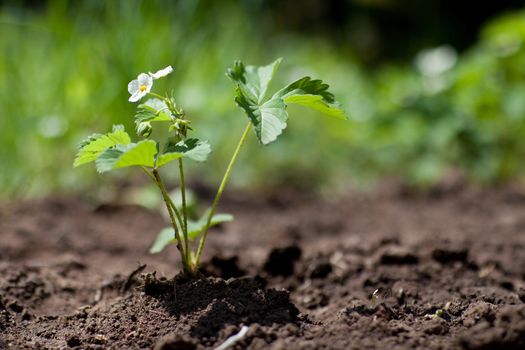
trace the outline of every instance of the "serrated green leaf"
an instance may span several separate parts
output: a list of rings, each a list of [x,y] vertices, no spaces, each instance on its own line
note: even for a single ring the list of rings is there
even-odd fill
[[[160,167],[176,159],[180,158],[185,157],[201,162],[206,161],[207,157],[211,152],[211,147],[207,141],[201,141],[195,138],[191,138],[189,139],[183,140],[175,144],[169,144],[166,149],[164,153],[158,157],[157,162],[157,167]]]
[[[177,243],[174,230],[172,227],[167,227],[160,231],[150,249],[150,253],[158,253],[162,251],[166,246]],[[205,213],[198,221],[188,220],[188,239],[193,241],[198,237],[204,228],[206,224],[209,213],[209,208]],[[210,223],[210,227],[226,222],[229,222],[233,220],[233,215],[229,214],[215,214],[212,219]],[[177,226],[180,232],[182,232],[179,224],[177,222]],[[182,240],[183,238],[181,233]]]
[[[197,139],[193,138],[194,139],[188,139],[183,141],[176,145],[175,150],[181,147],[181,152],[183,152],[185,156],[196,161],[202,162],[206,161],[208,156],[211,152],[211,147],[208,141],[201,141]]]
[[[84,139],[79,143],[78,148],[79,150],[86,146],[92,142],[98,139],[104,135],[99,133],[95,133],[91,135],[90,135]]]
[[[261,143],[267,144],[275,140],[282,132],[286,125],[287,118],[286,105],[281,98],[273,98],[263,103],[263,100],[268,87],[282,59],[278,59],[269,65],[263,67],[245,66],[239,61],[235,62],[233,68],[228,70],[227,75],[237,84],[235,100],[238,106],[244,110],[254,126],[255,132]]]
[[[80,143],[80,148],[75,158],[73,165],[75,167],[94,161],[106,150],[119,144],[125,145],[131,142],[129,135],[125,131],[123,125],[114,125],[112,132],[105,134],[95,134],[91,135]]]
[[[234,67],[227,72],[228,77],[238,84],[239,84],[241,89],[245,90],[243,94],[259,104],[263,101],[268,87],[282,60],[281,57],[270,64],[266,66],[259,67],[255,66],[244,66],[242,62],[238,61],[234,62]]]
[[[227,73],[228,77],[237,84],[235,100],[238,106],[243,109],[253,124],[257,137],[261,143],[266,144],[275,141],[286,127],[288,115],[286,111],[287,104],[296,104],[305,106],[339,119],[347,119],[339,104],[335,101],[334,96],[328,91],[329,85],[319,80],[312,80],[309,76],[299,79],[280,90],[265,102],[263,102],[266,91],[281,61],[280,59],[265,67],[244,66],[240,61],[235,62],[233,68],[229,69]]]
[[[166,152],[161,155],[158,156],[157,161],[157,167],[159,168],[169,163],[174,160],[184,157],[184,153],[176,152]]]
[[[125,129],[123,125],[121,124],[116,124],[112,126],[112,133],[125,132]]]
[[[164,113],[156,114],[153,112],[142,110],[138,110],[134,117],[135,117],[135,124],[137,125],[143,122],[148,122],[167,121],[171,121],[171,119],[168,115]]]
[[[278,97],[285,98],[292,95],[299,94],[307,94],[320,95],[325,100],[330,103],[334,103],[334,95],[328,91],[329,85],[325,83],[318,79],[312,79],[307,76],[294,81],[274,94],[274,97]]]
[[[333,117],[346,120],[347,118],[340,105],[336,102],[333,94],[328,91],[329,85],[317,79],[313,80],[309,77],[303,77],[290,84],[276,93],[272,98],[282,98],[286,104],[296,104],[305,106],[316,110]]]
[[[254,126],[256,134],[261,143],[268,144],[274,141],[282,132],[286,128],[288,115],[285,109],[286,105],[281,98],[273,98],[267,101],[260,106],[252,104],[242,93],[239,93],[236,98],[237,103],[246,113]]]
[[[159,99],[155,98],[153,99],[148,99],[145,103],[138,105],[137,109],[137,113],[135,115],[135,123],[139,124],[142,122],[167,121],[171,121],[171,113],[168,108],[165,102],[164,102]]]
[[[125,145],[118,145],[113,148],[108,149],[101,154],[96,161],[97,171],[101,173],[120,168],[137,165],[149,167],[153,167],[155,154],[157,153],[156,142],[149,140],[144,140],[137,143],[132,143]]]
[[[328,116],[343,120],[347,120],[348,119],[344,111],[340,108],[338,104],[329,104],[321,97],[323,96],[306,94],[302,95],[296,94],[298,95],[292,95],[283,99],[286,104],[296,104],[305,106],[318,111]]]

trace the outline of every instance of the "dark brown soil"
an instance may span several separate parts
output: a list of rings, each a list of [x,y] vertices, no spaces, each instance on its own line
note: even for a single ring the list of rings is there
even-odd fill
[[[138,207],[113,205],[97,207],[76,199],[63,198],[0,204],[0,348],[23,349],[77,348],[82,349],[213,349],[247,325],[249,331],[232,348],[241,349],[525,349],[525,195],[513,189],[481,190],[454,189],[417,197],[390,190],[367,195],[349,194],[328,201],[302,195],[240,194],[227,198],[221,209],[236,215],[235,221],[211,232],[204,256],[203,277],[192,281],[176,276],[180,267],[175,247],[156,256],[146,253],[156,232],[165,225],[159,215]]]

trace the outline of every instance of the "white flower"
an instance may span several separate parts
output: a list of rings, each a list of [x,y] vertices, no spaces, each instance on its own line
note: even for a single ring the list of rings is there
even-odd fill
[[[136,80],[131,81],[128,85],[128,92],[132,95],[129,99],[130,102],[137,102],[143,97],[151,90],[153,83],[153,79],[149,74],[141,73]]]
[[[173,72],[173,69],[171,65],[169,66],[168,66],[163,69],[156,71],[158,72],[153,73],[149,72],[149,75],[154,79],[158,79],[163,77]]]

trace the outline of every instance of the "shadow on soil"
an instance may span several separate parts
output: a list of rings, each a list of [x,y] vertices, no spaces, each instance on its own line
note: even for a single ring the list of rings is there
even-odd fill
[[[195,322],[191,330],[191,336],[199,338],[216,336],[226,325],[236,325],[256,323],[263,325],[297,323],[299,311],[290,301],[288,292],[271,289],[264,289],[261,282],[251,278],[242,278],[225,280],[212,277],[202,277],[191,280],[179,275],[174,280],[157,279],[153,274],[145,276],[144,292],[160,301],[172,316],[178,317],[191,315]]]

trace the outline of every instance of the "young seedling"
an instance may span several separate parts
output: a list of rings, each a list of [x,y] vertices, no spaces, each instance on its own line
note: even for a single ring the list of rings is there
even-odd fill
[[[82,141],[74,162],[75,167],[94,161],[99,173],[132,166],[139,167],[159,189],[170,218],[171,226],[161,231],[150,249],[152,253],[160,252],[168,245],[175,244],[179,250],[184,273],[194,276],[198,271],[200,259],[209,228],[222,222],[231,221],[233,217],[227,214],[216,214],[216,210],[234,165],[252,127],[260,143],[265,145],[275,141],[287,125],[288,114],[286,109],[289,104],[296,104],[308,107],[333,117],[345,120],[346,116],[328,89],[328,85],[319,80],[303,77],[277,91],[270,98],[265,98],[268,87],[281,61],[280,58],[269,65],[260,67],[243,65],[239,60],[227,72],[227,76],[235,83],[235,102],[248,115],[249,121],[234,151],[218,189],[212,205],[200,219],[192,220],[186,198],[186,183],[184,175],[184,160],[192,160],[201,162],[206,160],[211,150],[209,142],[187,136],[194,130],[183,109],[178,106],[173,95],[162,95],[152,92],[154,81],[171,73],[173,69],[169,66],[154,73],[142,73],[127,85],[130,95],[129,102],[138,102],[147,97],[146,101],[137,106],[137,111],[134,117],[137,135],[141,140],[133,143],[122,125],[114,125],[111,132],[104,134],[93,134]],[[159,169],[174,161],[178,162],[181,196],[181,205],[176,205],[168,193]],[[154,128],[159,128],[167,131],[168,136],[159,141],[152,139],[151,135]]]

